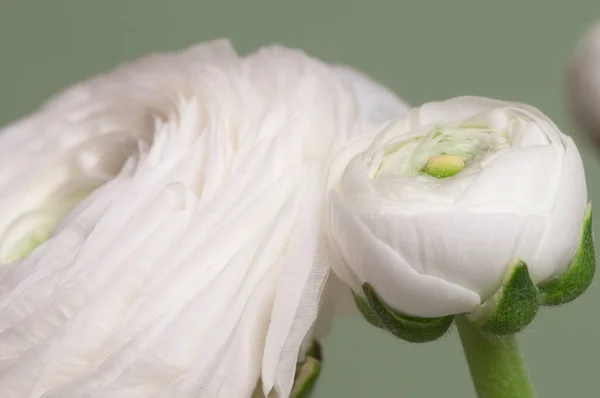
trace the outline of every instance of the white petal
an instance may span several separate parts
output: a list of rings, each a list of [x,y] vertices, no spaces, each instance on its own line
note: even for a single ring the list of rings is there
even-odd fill
[[[389,89],[356,70],[345,66],[334,66],[333,68],[343,81],[348,83],[355,92],[361,112],[361,119],[365,122],[367,126],[376,126],[388,121],[401,118],[405,116],[410,108],[409,104],[402,100]]]
[[[579,151],[570,137],[566,137],[566,150],[557,190],[553,198],[553,206],[548,217],[546,232],[541,240],[532,271],[533,280],[538,283],[558,275],[570,265],[572,257],[579,243],[584,214],[588,198],[584,168]]]
[[[171,231],[170,225],[165,223],[164,218],[181,209],[181,200],[170,186],[144,210],[137,219],[131,219],[130,229],[125,228],[120,237],[122,251],[118,245],[113,245],[112,255],[107,256],[107,263],[96,263],[96,269],[88,272],[89,279],[84,279],[75,286],[71,285],[73,276],[70,269],[61,275],[63,280],[54,289],[51,302],[37,309],[27,317],[3,332],[3,336],[14,336],[10,341],[17,342],[18,337],[20,342],[11,346],[11,351],[37,345],[21,357],[0,380],[0,384],[10,390],[12,383],[19,383],[24,386],[28,385],[23,373],[19,377],[14,375],[23,367],[32,369],[27,375],[31,383],[35,382],[35,391],[45,391],[56,383],[76,376],[77,372],[86,372],[86,367],[82,364],[76,366],[64,364],[74,360],[76,364],[82,360],[81,353],[90,350],[94,345],[103,343],[102,334],[112,332],[111,323],[122,311],[122,306],[127,307],[126,295],[131,293],[124,287],[135,288],[144,280],[137,266],[147,267],[150,263],[148,256],[155,258],[162,252],[168,249],[169,240],[163,234],[149,243],[148,241],[157,227],[162,234]],[[100,308],[113,304],[112,311],[98,311],[98,307],[91,304],[96,293],[100,291],[104,281],[108,282],[108,298],[101,301]],[[120,258],[127,258],[131,265],[126,274],[111,272],[107,264],[121,264]],[[62,323],[77,313],[77,321],[71,321],[68,329],[61,327]],[[143,243],[147,246],[132,254],[133,250]],[[39,283],[29,292],[33,294],[41,287]],[[6,309],[14,313],[17,309],[12,305]],[[62,355],[57,357],[53,353],[58,348]],[[23,305],[27,304],[26,297],[22,297]],[[80,333],[72,332],[78,328],[83,329]],[[47,318],[48,327],[42,328]],[[144,258],[135,261],[136,255]],[[90,327],[95,321],[98,327]],[[29,306],[28,313],[35,308]],[[48,354],[52,359],[44,359]],[[137,229],[137,234],[130,233]],[[73,334],[65,336],[68,331]],[[77,353],[72,359],[73,351]],[[22,310],[18,315],[23,316]],[[9,353],[8,346],[5,352]]]
[[[345,261],[357,276],[361,282],[368,282],[373,285],[375,289],[382,299],[395,309],[409,315],[425,317],[434,317],[471,311],[480,302],[480,296],[473,291],[435,276],[420,274],[414,269],[388,245],[370,232],[364,224],[349,213],[345,206],[336,195],[332,195],[330,220],[333,240],[338,247]]]
[[[561,173],[563,158],[564,154],[553,145],[546,145],[515,149],[501,153],[479,173],[472,184],[458,199],[457,206],[462,207],[492,205],[496,202],[511,202],[529,207],[531,213],[546,213],[551,207]]]
[[[459,97],[444,101],[426,103],[419,108],[418,118],[418,123],[422,126],[433,124],[440,124],[455,121],[463,121],[473,117],[483,112],[489,111],[496,107],[505,107],[511,104],[506,102],[488,98],[471,96]]]
[[[319,341],[328,336],[333,326],[333,320],[342,317],[351,317],[360,316],[360,313],[355,303],[351,288],[344,282],[333,272],[329,272],[326,283],[324,288],[318,315],[313,327],[311,337]]]
[[[168,114],[177,110],[182,97],[188,97],[195,83],[199,83],[195,77],[201,64],[218,65],[224,68],[238,59],[228,42],[222,40],[196,46],[184,52],[150,56],[120,67],[111,72],[74,86],[53,98],[38,111],[29,117],[0,130],[0,169],[5,170],[0,177],[0,208],[4,209],[0,222],[0,236],[15,217],[48,202],[48,195],[73,178],[90,177],[114,177],[129,155],[136,152],[136,142],[152,140],[155,120],[164,120]]]
[[[382,210],[371,211],[367,209],[363,214],[357,213],[379,239],[386,243],[405,262],[420,274],[434,276],[479,294],[484,300],[497,290],[504,275],[507,263],[517,256],[534,268],[537,248],[545,227],[545,216],[506,214],[489,214],[458,209],[451,211],[446,211],[408,215]]]
[[[270,325],[267,336],[262,368],[262,385],[266,396],[272,387],[278,395],[284,397],[289,395],[293,385],[293,379],[300,347],[316,318],[319,305],[328,270],[328,264],[320,229],[323,180],[319,170],[314,170],[309,176],[307,185],[303,190],[302,206],[298,211],[299,218],[289,239],[289,245],[282,260],[283,267],[278,284]]]

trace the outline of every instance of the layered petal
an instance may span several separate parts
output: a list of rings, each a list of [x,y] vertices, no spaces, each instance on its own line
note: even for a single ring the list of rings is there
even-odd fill
[[[118,68],[114,71],[74,86],[49,101],[37,112],[0,130],[0,167],[4,171],[0,177],[0,207],[4,210],[0,219],[0,236],[21,216],[72,199],[71,185],[85,183],[91,191],[117,175],[126,160],[152,141],[156,120],[166,120],[178,107],[181,99],[189,98],[199,86],[208,95],[206,84],[210,80],[198,68],[208,71],[212,68],[231,68],[236,66],[237,56],[227,41],[218,41],[199,45],[180,53],[149,56]],[[1,250],[5,253],[11,248],[3,246]]]
[[[545,216],[509,214],[490,214],[465,210],[457,210],[407,215],[395,212],[388,207],[373,208],[366,206],[355,212],[376,237],[387,244],[403,261],[420,274],[434,276],[476,292],[484,300],[497,290],[505,273],[506,267],[512,258],[518,257],[535,267],[533,260],[546,226]]]
[[[0,221],[0,253],[7,262],[0,270],[0,388],[11,396],[52,397],[77,396],[94,397],[215,397],[250,396],[261,378],[265,395],[288,396],[293,384],[296,362],[302,358],[304,343],[325,329],[331,314],[320,310],[329,270],[330,257],[322,229],[325,188],[332,155],[351,137],[358,137],[365,128],[404,114],[406,105],[386,89],[357,72],[324,64],[300,52],[273,45],[240,59],[226,41],[216,41],[178,53],[152,55],[71,88],[48,103],[41,111],[6,129],[0,137],[0,152],[10,156],[14,173],[0,176],[0,203],[8,210]],[[21,261],[12,261],[11,254],[37,235],[39,207],[73,198],[71,207],[52,219],[49,239]],[[315,324],[319,311],[324,318]]]
[[[352,270],[361,283],[369,282],[373,286],[379,296],[394,309],[408,315],[424,317],[434,317],[470,311],[481,302],[480,296],[474,291],[436,276],[419,273],[386,242],[380,239],[359,219],[350,213],[337,194],[332,194],[330,205],[330,229],[333,242],[346,263]]]

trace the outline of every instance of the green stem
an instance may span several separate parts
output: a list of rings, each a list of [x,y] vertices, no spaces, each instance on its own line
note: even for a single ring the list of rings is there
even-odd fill
[[[463,316],[457,316],[455,319],[476,391],[479,398],[534,398],[534,391],[528,376],[526,366],[520,353],[514,336],[498,337],[485,335],[478,327],[470,322]]]

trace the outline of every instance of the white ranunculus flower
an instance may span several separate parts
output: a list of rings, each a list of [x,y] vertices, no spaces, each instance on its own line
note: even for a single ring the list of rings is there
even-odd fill
[[[600,142],[600,22],[596,22],[583,36],[577,44],[569,66],[568,75],[568,98],[570,110],[575,121],[584,133],[598,145]]]
[[[355,71],[322,63],[301,52],[270,46],[246,57],[238,57],[227,41],[214,41],[182,52],[149,56],[67,90],[45,105],[40,111],[0,131],[0,317],[0,395],[13,398],[114,397],[249,397],[260,380],[264,391],[287,397],[294,381],[294,371],[306,342],[322,327],[314,323],[329,271],[322,226],[326,179],[330,154],[352,137],[384,120],[402,116],[408,107],[388,91]]]
[[[440,102],[429,103],[410,111],[408,116],[351,143],[340,153],[332,171],[328,232],[338,257],[333,270],[359,294],[363,283],[369,283],[386,303],[396,310],[408,315],[423,317],[435,317],[472,311],[499,288],[510,260],[517,257],[528,265],[533,282],[542,283],[560,275],[568,268],[578,245],[588,198],[583,166],[579,153],[571,138],[565,135],[543,114],[530,106],[478,97],[462,97]]]

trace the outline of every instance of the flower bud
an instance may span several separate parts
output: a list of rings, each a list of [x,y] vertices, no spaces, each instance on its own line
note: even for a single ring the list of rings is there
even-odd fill
[[[297,367],[294,384],[290,397],[293,398],[306,398],[310,397],[316,385],[320,373],[322,357],[320,344],[315,340],[307,353],[304,361],[300,364]]]
[[[369,322],[409,341],[429,341],[442,335],[448,319],[457,314],[466,314],[487,332],[499,335],[516,333],[532,321],[541,303],[549,305],[567,302],[578,296],[589,286],[595,265],[591,228],[591,212],[586,210],[588,196],[583,163],[577,147],[546,115],[528,105],[477,97],[460,97],[441,102],[429,103],[412,110],[406,117],[391,122],[363,139],[369,144],[352,143],[353,157],[345,150],[332,170],[342,170],[338,179],[331,178],[327,232],[336,260],[332,265],[333,270],[362,300],[356,299],[357,306]],[[425,325],[436,328],[416,332]]]

